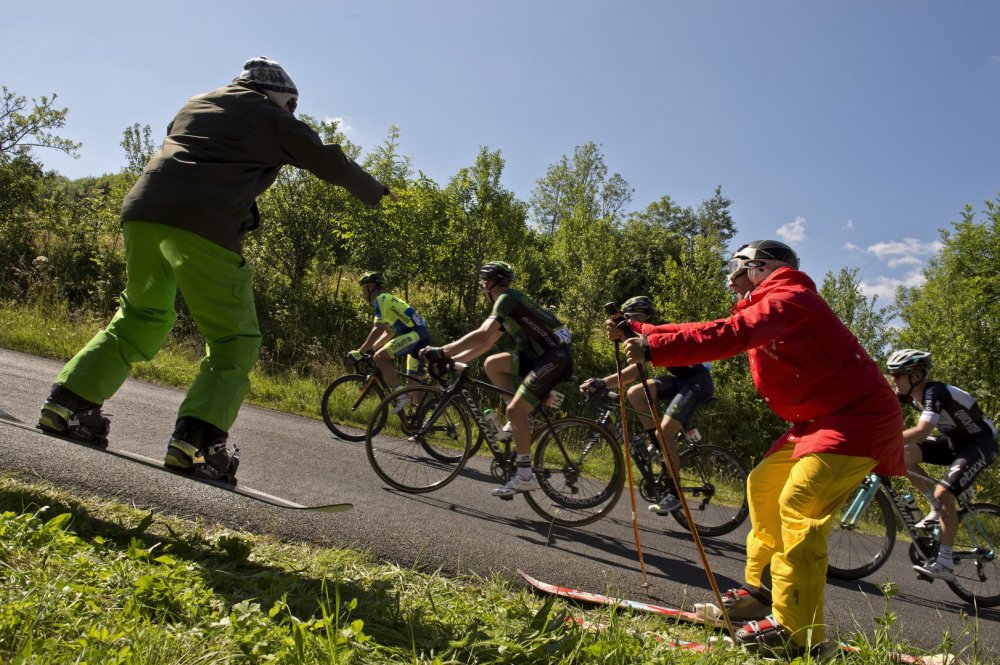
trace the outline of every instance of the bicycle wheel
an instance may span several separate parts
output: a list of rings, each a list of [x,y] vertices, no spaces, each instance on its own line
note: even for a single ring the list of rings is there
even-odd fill
[[[698,445],[680,453],[680,484],[699,535],[710,537],[723,535],[736,529],[746,520],[749,510],[746,493],[748,471],[744,464],[732,453],[724,448],[713,445]],[[681,526],[690,530],[683,510],[679,509],[671,513]]]
[[[883,488],[879,488],[867,508],[851,524],[845,515],[865,486],[860,484],[849,496],[839,511],[834,513],[832,526],[828,538],[828,577],[845,580],[857,580],[872,574],[886,562],[894,546],[896,535],[896,520],[891,501]]]
[[[463,468],[472,439],[474,428],[459,398],[447,394],[435,387],[420,386],[403,388],[388,394],[376,408],[370,419],[372,426],[367,433],[365,443],[367,456],[374,471],[382,480],[395,489],[412,493],[430,492],[445,485],[457,476]],[[410,396],[410,404],[397,416],[391,415],[397,399],[404,395]],[[383,433],[379,436],[374,428],[380,421],[385,423]]]
[[[329,384],[321,399],[321,411],[324,422],[334,435],[346,441],[359,442],[365,439],[365,433],[375,409],[384,396],[384,391],[374,378],[358,374],[351,374],[340,377]],[[384,418],[380,423],[376,423],[376,433],[384,424]]]
[[[591,420],[575,417],[569,417],[552,421],[535,434],[534,472],[542,490],[524,494],[525,498],[533,510],[548,521],[562,526],[579,526],[597,521],[614,508],[624,488],[624,460],[620,445],[608,431]]]
[[[974,503],[971,511],[965,511],[957,533],[953,552],[955,581],[947,583],[953,592],[968,603],[974,603],[980,607],[991,607],[1000,605],[1000,563],[997,559],[997,549],[1000,545],[1000,506],[986,503]]]

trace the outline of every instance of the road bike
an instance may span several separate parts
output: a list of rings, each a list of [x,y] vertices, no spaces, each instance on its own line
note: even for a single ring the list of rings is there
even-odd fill
[[[497,483],[506,483],[516,471],[516,455],[513,440],[499,440],[497,428],[489,422],[472,391],[478,389],[497,395],[513,395],[486,382],[473,378],[467,365],[447,361],[446,365],[452,378],[442,386],[407,386],[388,394],[372,411],[365,439],[366,451],[373,470],[390,487],[409,493],[426,493],[445,487],[471,464],[471,470],[486,473]],[[620,447],[612,434],[592,420],[576,417],[550,417],[549,406],[544,405],[533,411],[532,468],[541,489],[522,494],[530,507],[550,523],[566,526],[579,526],[598,521],[615,507],[623,489],[624,461]],[[398,399],[409,395],[410,401],[401,413],[399,424],[385,422]],[[473,454],[480,442],[485,443],[490,455]],[[431,373],[441,375],[441,367]]]
[[[321,413],[325,424],[335,436],[343,440],[359,443],[365,439],[365,433],[375,408],[392,389],[388,384],[370,354],[365,354],[362,358],[354,362],[353,373],[342,376],[331,382],[326,389],[321,399]],[[376,433],[386,424],[383,420],[375,424]],[[425,384],[425,380],[407,376]]]
[[[680,483],[699,534],[710,537],[723,535],[737,529],[746,519],[749,512],[746,491],[748,468],[737,456],[725,448],[705,442],[695,427],[677,434],[680,465]],[[652,504],[658,504],[667,493],[677,494],[660,450],[650,443],[638,420],[639,411],[626,405],[630,426],[629,453],[641,476],[636,485],[642,498]],[[606,387],[587,394],[586,400],[597,423],[615,434],[621,446],[620,406],[619,394]],[[683,509],[679,508],[670,513],[683,528],[689,528]]]
[[[872,574],[886,562],[896,542],[897,525],[901,525],[910,542],[908,553],[913,564],[922,565],[935,557],[939,545],[940,531],[938,526],[928,529],[916,529],[920,515],[908,507],[905,493],[894,487],[891,478],[872,474],[866,477],[852,493],[835,516],[828,541],[829,553],[828,576],[839,579],[856,580]],[[953,552],[955,582],[946,582],[953,592],[965,601],[983,607],[1000,605],[1000,564],[997,560],[997,547],[1000,543],[1000,506],[984,502],[975,502],[967,491],[958,496],[959,524]],[[925,575],[917,576],[930,581]]]

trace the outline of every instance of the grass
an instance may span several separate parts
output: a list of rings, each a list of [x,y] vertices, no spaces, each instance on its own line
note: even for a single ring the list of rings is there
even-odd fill
[[[673,649],[666,642],[672,639],[708,641],[710,629],[670,624],[656,618],[595,609],[585,612],[552,598],[540,599],[499,578],[451,577],[372,561],[363,553],[288,542],[136,509],[96,498],[72,496],[46,484],[0,473],[0,657],[4,662],[187,663],[753,663],[755,658],[743,652],[720,651],[702,655]],[[40,308],[0,306],[0,346],[63,360],[81,348],[102,323],[51,315]],[[314,380],[290,374],[282,377],[253,376],[252,401],[263,406],[315,417],[323,386]],[[136,377],[182,388],[193,378],[201,351],[170,343],[153,361],[136,367]],[[884,609],[873,639],[857,636],[860,655],[840,656],[838,662],[882,664],[889,650],[907,650],[894,633],[894,616]],[[961,661],[974,664],[1000,662],[976,651],[976,641]],[[965,630],[973,634],[979,625],[971,619]],[[946,634],[940,651],[953,641]]]

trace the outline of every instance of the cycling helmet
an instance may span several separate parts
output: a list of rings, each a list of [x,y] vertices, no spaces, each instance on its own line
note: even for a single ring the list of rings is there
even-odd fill
[[[621,310],[623,314],[644,313],[650,319],[655,317],[656,312],[654,303],[648,296],[640,295],[628,299],[623,305]]]
[[[926,371],[930,370],[932,364],[930,352],[914,349],[902,349],[892,353],[888,359],[886,365],[889,372],[904,372],[908,373],[913,370],[921,368]]]
[[[479,270],[479,276],[481,280],[493,280],[504,286],[508,286],[513,282],[515,275],[512,266],[506,262],[498,261],[491,261],[481,266]]]
[[[359,285],[363,286],[367,284],[373,284],[379,287],[383,286],[384,282],[384,278],[381,272],[373,271],[369,271],[364,273],[363,273],[358,282]]]
[[[741,269],[747,267],[746,263],[752,261],[777,261],[787,264],[795,269],[799,268],[799,258],[792,248],[778,241],[770,240],[757,240],[740,246],[734,254],[729,263],[729,271],[731,275]]]

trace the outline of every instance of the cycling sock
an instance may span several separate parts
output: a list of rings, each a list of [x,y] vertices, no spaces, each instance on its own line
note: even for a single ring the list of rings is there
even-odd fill
[[[927,498],[933,510],[940,512],[941,507],[934,494],[935,490],[932,488],[927,490],[922,490],[923,495]]]
[[[523,455],[518,453],[516,460],[517,474],[522,480],[529,480],[532,476],[531,461],[530,454]]]
[[[655,450],[659,450],[659,444],[655,428],[653,429],[646,430],[646,433],[651,443]]]
[[[941,545],[936,556],[936,561],[940,564],[948,568],[954,568],[953,559],[953,547]]]

